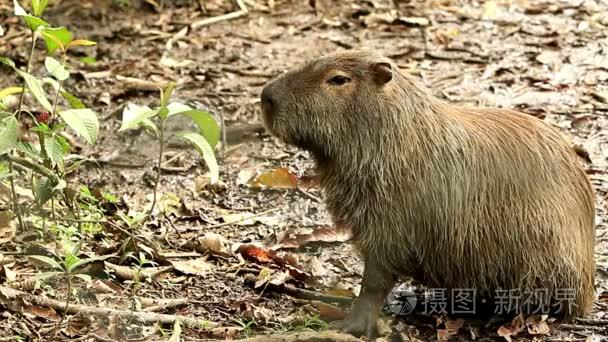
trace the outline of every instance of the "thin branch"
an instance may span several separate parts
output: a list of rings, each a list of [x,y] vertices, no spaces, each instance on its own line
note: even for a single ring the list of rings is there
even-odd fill
[[[27,168],[49,178],[51,180],[56,184],[59,183],[59,178],[52,171],[45,167],[39,164],[35,163],[23,158],[8,154],[5,157],[5,158],[17,164]]]
[[[162,314],[150,312],[134,311],[100,307],[93,307],[77,304],[72,304],[67,309],[67,314],[72,314],[81,313],[85,315],[94,315],[102,317],[122,316],[148,324],[159,323],[169,325],[179,321],[187,326],[210,329],[218,326],[218,323],[185,316],[177,315]],[[61,301],[45,297],[34,295],[4,286],[0,286],[0,302],[9,308],[16,312],[20,312],[24,302],[44,307],[49,307],[58,310],[62,310],[66,309],[65,303]]]
[[[237,4],[240,9],[237,11],[218,16],[217,16],[196,21],[191,24],[191,29],[195,30],[201,27],[222,21],[235,19],[248,14],[248,10],[244,4],[242,0],[236,0]]]

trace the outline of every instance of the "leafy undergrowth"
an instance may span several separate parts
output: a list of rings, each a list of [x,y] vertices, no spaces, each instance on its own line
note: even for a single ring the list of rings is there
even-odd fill
[[[605,222],[608,187],[608,108],[607,5],[597,2],[485,1],[479,4],[447,0],[403,3],[395,8],[391,1],[346,1],[338,7],[324,1],[296,4],[280,1],[242,1],[248,12],[230,1],[165,1],[164,8],[159,1],[66,1],[26,1],[16,16],[13,3],[0,3],[1,55],[6,57],[0,94],[4,112],[0,144],[3,156],[0,190],[0,304],[5,310],[0,321],[1,336],[18,340],[185,340],[246,338],[261,334],[324,331],[332,321],[341,319],[358,289],[362,266],[346,228],[332,226],[322,204],[323,196],[311,172],[309,155],[283,145],[265,135],[258,122],[260,87],[276,74],[319,54],[366,44],[397,60],[403,70],[421,78],[439,96],[455,101],[521,109],[561,128],[572,140],[597,191],[597,301],[592,317],[565,326],[546,316],[516,317],[508,322],[426,315],[418,311],[397,318],[388,305],[380,332],[397,340],[523,340],[540,339],[592,341],[608,337],[608,234]],[[32,28],[39,37],[30,60]],[[21,135],[4,135],[16,126],[21,127]],[[11,199],[19,197],[19,221]],[[426,30],[426,54],[420,32]],[[9,175],[16,175],[13,192]],[[233,12],[234,20],[220,17]]]

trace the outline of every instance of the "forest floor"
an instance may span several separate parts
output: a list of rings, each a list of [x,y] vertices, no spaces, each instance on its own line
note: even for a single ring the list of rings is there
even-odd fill
[[[66,0],[50,6],[45,15],[50,24],[67,26],[78,37],[98,42],[70,58],[74,76],[64,86],[98,112],[101,123],[100,140],[93,146],[78,144],[76,152],[98,162],[84,164],[70,179],[70,183],[87,185],[92,191],[105,191],[119,198],[116,209],[143,212],[150,203],[158,144],[142,130],[117,132],[126,103],[149,104],[159,100],[156,85],[176,81],[175,99],[208,111],[226,123],[226,144],[218,151],[221,185],[210,186],[207,169],[196,152],[177,140],[169,144],[159,190],[162,195],[157,219],[137,231],[137,244],[130,251],[151,251],[157,266],[144,268],[152,275],[139,282],[129,278],[124,256],[123,235],[109,226],[89,224],[83,238],[82,255],[104,257],[87,271],[95,280],[76,283],[74,304],[128,311],[143,306],[154,312],[209,320],[209,327],[145,323],[113,312],[103,317],[84,312],[69,315],[56,330],[62,308],[49,308],[39,303],[27,303],[0,314],[0,340],[71,340],[90,341],[239,339],[257,335],[324,330],[328,322],[343,317],[346,308],[321,303],[323,296],[352,296],[358,293],[363,264],[345,232],[332,227],[323,204],[323,194],[309,177],[313,164],[308,154],[284,145],[259,128],[259,96],[262,86],[276,75],[318,55],[351,48],[371,47],[396,60],[403,71],[415,75],[439,97],[462,103],[513,108],[542,118],[564,131],[578,151],[597,193],[596,304],[589,318],[566,326],[545,317],[528,319],[526,325],[513,326],[486,318],[449,319],[417,312],[398,317],[385,310],[383,336],[388,341],[479,340],[508,340],[509,335],[516,341],[608,341],[608,99],[608,4],[600,0],[537,1],[531,0],[340,1],[338,6],[329,1],[316,0],[316,10],[306,1],[244,1],[248,12],[237,18],[204,25],[199,21],[239,10],[235,1],[204,1],[165,1],[163,9],[150,5],[155,1],[132,2],[132,8],[118,9],[108,1]],[[3,264],[0,280],[5,285],[23,282],[41,270],[27,255],[56,253],[56,243],[9,232],[6,226],[0,252],[15,259]],[[0,54],[25,65],[28,53],[28,35],[7,0],[0,3],[0,22],[6,32],[0,39]],[[65,301],[65,284],[58,278],[28,292]],[[189,122],[176,120],[167,129],[172,132],[191,127]],[[15,77],[2,74],[0,88],[19,83]],[[318,294],[311,299],[303,289]]]

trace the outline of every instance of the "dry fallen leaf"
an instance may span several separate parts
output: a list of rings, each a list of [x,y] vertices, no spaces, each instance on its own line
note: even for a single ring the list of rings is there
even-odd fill
[[[6,210],[2,210],[4,211],[0,211],[0,244],[12,241],[16,233],[16,225],[12,213]]]
[[[316,256],[312,256],[309,260],[307,264],[307,269],[310,270],[311,274],[316,277],[321,277],[326,275],[328,270],[326,266],[325,268],[321,262],[320,262]]]
[[[297,188],[298,184],[298,180],[297,176],[291,173],[288,169],[284,168],[278,168],[272,171],[264,173],[255,178],[251,183],[251,187],[262,187],[278,189],[293,189]]]
[[[173,265],[175,269],[185,274],[204,275],[208,273],[214,266],[205,260],[208,258],[203,257],[201,258],[185,260],[174,260],[168,261]]]
[[[526,319],[526,323],[528,331],[531,335],[546,335],[550,333],[550,329],[547,322],[548,315],[534,315],[536,316],[531,316]]]
[[[336,306],[322,302],[318,301],[314,301],[311,304],[316,310],[318,313],[320,318],[328,322],[336,321],[344,319],[346,316],[346,312],[342,309]]]
[[[218,255],[227,257],[233,254],[231,252],[232,243],[221,235],[220,234],[208,232],[202,237],[198,239],[199,243],[205,251],[215,255]]]
[[[504,325],[499,328],[497,332],[499,336],[503,337],[509,342],[513,341],[510,337],[515,336],[523,330],[525,326],[525,322],[522,314],[516,316],[509,325]]]
[[[457,335],[459,330],[464,324],[464,319],[460,319],[452,320],[448,318],[445,322],[446,329],[438,329],[437,332],[437,337],[438,341],[447,341],[449,340],[451,336]]]
[[[24,314],[29,315],[34,317],[38,317],[46,319],[50,321],[59,321],[60,317],[57,313],[53,308],[36,306],[37,305],[28,305],[24,307]]]
[[[352,232],[351,230],[341,226],[322,226],[314,229],[309,233],[296,235],[292,237],[284,239],[273,246],[272,249],[293,248],[299,248],[311,242],[346,242],[352,238]]]

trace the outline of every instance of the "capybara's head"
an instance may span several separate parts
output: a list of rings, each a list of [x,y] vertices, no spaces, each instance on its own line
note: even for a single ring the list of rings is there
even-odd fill
[[[321,57],[295,70],[290,71],[271,81],[264,88],[261,94],[261,100],[264,124],[269,131],[286,142],[323,155],[331,153],[336,144],[347,145],[359,140],[379,125],[370,122],[380,120],[381,115],[386,114],[387,108],[386,103],[395,91],[391,85],[399,74],[397,67],[388,59],[371,51],[348,51]]]

